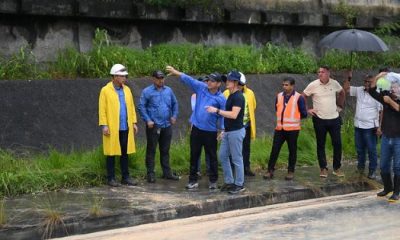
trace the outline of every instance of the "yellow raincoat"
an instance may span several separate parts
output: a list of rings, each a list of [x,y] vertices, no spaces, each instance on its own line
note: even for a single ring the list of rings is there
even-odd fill
[[[99,126],[106,125],[109,127],[110,135],[108,136],[103,135],[103,149],[104,155],[108,156],[112,156],[121,155],[121,152],[119,140],[119,129],[120,121],[119,123],[120,112],[119,114],[120,108],[118,94],[115,89],[112,82],[110,82],[102,88],[100,93],[99,100]],[[134,104],[134,100],[131,91],[129,87],[123,84],[123,88],[127,110],[127,116],[128,126],[129,130],[128,135],[127,154],[136,153],[134,135],[134,130],[133,126],[137,121],[136,113]]]
[[[251,138],[251,139],[255,139],[256,137],[256,121],[255,117],[256,101],[254,93],[251,89],[247,88],[245,85],[243,91],[246,102],[246,103],[248,106],[250,120]],[[223,94],[227,99],[230,94],[229,90],[228,89],[223,92]]]

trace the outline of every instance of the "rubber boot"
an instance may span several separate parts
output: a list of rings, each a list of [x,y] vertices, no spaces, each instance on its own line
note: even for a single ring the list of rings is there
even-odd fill
[[[393,186],[392,182],[391,175],[390,173],[381,173],[381,176],[384,187],[384,190],[380,192],[377,193],[378,198],[379,197],[383,197],[387,195],[391,192],[393,191]]]
[[[400,182],[400,177],[399,175],[395,175],[393,179],[394,185],[393,193],[391,197],[390,197],[388,201],[391,202],[397,202],[399,199]]]

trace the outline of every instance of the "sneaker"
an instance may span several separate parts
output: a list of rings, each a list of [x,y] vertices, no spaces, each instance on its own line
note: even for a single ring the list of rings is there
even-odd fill
[[[163,175],[162,178],[164,179],[178,181],[180,180],[180,176],[178,176],[174,174],[169,174],[171,175]]]
[[[343,172],[339,169],[337,169],[333,171],[332,174],[338,177],[344,177],[345,176]]]
[[[371,171],[371,169],[368,174],[368,179],[372,179],[372,180],[376,179],[376,176],[375,171]]]
[[[128,179],[123,179],[121,182],[121,184],[131,186],[136,186],[138,184],[135,180],[131,178],[126,178]]]
[[[294,172],[290,172],[290,170],[286,176],[285,175],[285,180],[289,181],[292,180],[293,180],[294,176]]]
[[[217,183],[215,182],[210,182],[209,184],[209,188],[210,190],[214,190],[218,188],[217,185]]]
[[[273,171],[269,171],[262,177],[267,180],[272,179],[274,174]]]
[[[251,171],[251,169],[250,168],[246,168],[244,171],[245,176],[247,176],[251,177],[255,176],[255,173]]]
[[[186,189],[190,189],[189,190],[193,189],[197,189],[199,186],[198,182],[190,182],[186,185]]]
[[[221,186],[220,191],[223,192],[228,192],[236,185],[232,184],[229,184],[225,183]]]
[[[147,182],[150,183],[155,183],[156,182],[155,177],[155,175],[151,173],[147,175]]]
[[[201,172],[199,170],[197,173],[197,178],[200,180],[202,176]]]
[[[116,179],[111,179],[113,180],[109,180],[107,183],[108,186],[114,187],[118,187],[121,185],[116,181],[114,180]]]
[[[388,202],[397,202],[399,199],[399,195],[397,194],[392,194],[392,195],[388,200]]]
[[[319,176],[323,178],[327,178],[328,176],[328,169],[324,168],[322,170],[321,168],[320,175]]]
[[[240,186],[236,185],[229,191],[227,192],[230,194],[237,194],[241,192],[245,191],[245,187],[244,186]]]

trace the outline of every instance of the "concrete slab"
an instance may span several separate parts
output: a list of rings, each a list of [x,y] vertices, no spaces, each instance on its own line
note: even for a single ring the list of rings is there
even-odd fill
[[[187,175],[178,182],[157,179],[157,184],[150,184],[141,179],[139,186],[112,188],[106,186],[84,189],[67,189],[56,192],[42,193],[34,195],[27,195],[5,200],[6,225],[0,228],[0,239],[35,239],[64,236],[137,225],[168,220],[209,214],[281,203],[368,190],[379,188],[379,184],[355,173],[354,166],[345,169],[346,177],[338,178],[332,175],[325,179],[319,178],[319,171],[317,167],[305,167],[297,169],[294,181],[284,181],[285,171],[277,171],[274,180],[263,180],[261,172],[255,177],[245,179],[246,192],[236,195],[232,195],[216,190],[208,190],[208,180],[204,177],[199,181],[200,185],[199,189],[192,191],[187,191],[184,187],[188,180]],[[222,185],[222,175],[219,181]]]

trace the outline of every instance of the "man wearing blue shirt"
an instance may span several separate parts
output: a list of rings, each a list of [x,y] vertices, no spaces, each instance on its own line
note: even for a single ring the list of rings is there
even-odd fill
[[[189,182],[186,187],[188,189],[193,189],[198,188],[198,177],[197,173],[198,167],[198,160],[203,146],[210,159],[209,180],[209,189],[217,189],[218,171],[217,154],[217,140],[218,130],[224,130],[223,117],[217,114],[207,112],[206,107],[212,106],[221,109],[225,109],[226,100],[219,88],[222,80],[222,76],[216,73],[210,74],[207,83],[199,81],[183,73],[176,70],[172,66],[167,66],[166,69],[171,75],[178,76],[183,83],[190,87],[193,92],[196,93],[196,103],[190,119],[193,126],[192,127],[190,139],[190,171]]]
[[[178,102],[171,88],[165,86],[164,73],[159,70],[153,72],[152,76],[153,84],[149,86],[142,91],[138,108],[141,118],[146,124],[146,133],[147,141],[146,156],[147,180],[150,184],[155,182],[154,161],[157,144],[159,142],[160,160],[163,173],[163,178],[173,180],[179,180],[179,176],[176,176],[171,170],[169,163],[169,152],[172,136],[172,125],[175,124],[178,114]]]

